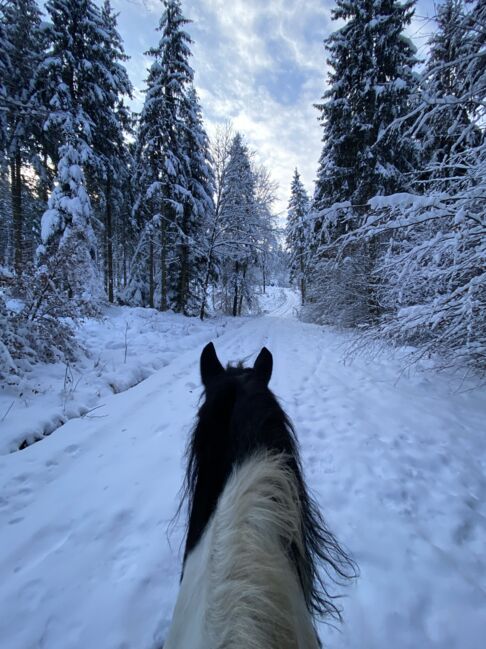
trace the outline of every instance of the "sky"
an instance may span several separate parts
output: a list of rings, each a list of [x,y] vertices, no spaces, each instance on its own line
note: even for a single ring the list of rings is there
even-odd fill
[[[183,14],[192,21],[186,28],[194,41],[192,63],[195,73],[195,84],[200,97],[207,130],[211,137],[218,125],[230,120],[236,129],[242,132],[250,148],[256,151],[257,161],[265,165],[279,186],[275,210],[283,215],[287,206],[293,170],[297,167],[308,192],[313,193],[313,185],[322,144],[317,110],[312,106],[319,100],[325,89],[327,71],[323,41],[337,26],[330,18],[334,0],[183,0]],[[162,0],[112,0],[113,7],[119,12],[119,29],[124,39],[127,54],[131,57],[126,66],[136,90],[133,108],[139,112],[143,103],[144,78],[151,60],[142,54],[158,42],[159,34],[156,30],[162,11]],[[434,0],[418,0],[415,20],[408,31],[421,54],[425,53],[427,40],[434,27]]]

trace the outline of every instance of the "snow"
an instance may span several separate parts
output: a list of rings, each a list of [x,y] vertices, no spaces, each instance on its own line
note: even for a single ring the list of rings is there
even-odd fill
[[[448,195],[443,192],[436,192],[431,195],[420,195],[403,192],[399,192],[391,195],[383,196],[376,196],[369,200],[368,203],[372,210],[378,210],[386,208],[405,207],[413,206],[417,210],[435,206],[443,199],[447,199]]]
[[[178,591],[181,554],[181,522],[168,526],[175,513],[182,476],[184,447],[201,395],[197,361],[204,343],[213,339],[222,361],[252,360],[264,344],[273,352],[275,365],[271,386],[294,421],[301,444],[305,473],[331,528],[359,562],[361,577],[341,601],[345,622],[339,631],[323,625],[320,630],[324,645],[338,649],[420,648],[481,649],[486,631],[486,402],[484,389],[458,391],[450,375],[430,372],[399,376],[401,359],[390,353],[343,363],[343,350],[352,336],[295,320],[299,297],[289,291],[271,289],[261,317],[218,319],[204,323],[173,315],[138,309],[112,308],[103,322],[87,321],[79,334],[106,370],[88,372],[76,403],[87,397],[103,406],[82,418],[74,418],[48,437],[22,451],[0,456],[0,525],[3,533],[0,560],[0,635],[2,647],[65,649],[161,649]],[[59,384],[43,367],[38,378],[46,393],[30,397],[32,422],[43,415]],[[108,374],[122,384],[136,367],[152,375],[122,393],[112,394],[106,386]],[[30,411],[14,408],[1,423],[1,438]],[[130,323],[128,366],[124,362],[124,322]]]
[[[10,298],[5,301],[5,305],[7,309],[18,314],[22,312],[25,307],[25,303],[22,300],[14,298]]]
[[[47,243],[54,235],[58,229],[60,223],[59,212],[55,209],[48,209],[43,215],[41,223],[41,239],[43,243]]]
[[[23,378],[10,385],[0,386],[0,455],[16,450],[25,439],[29,444],[36,439],[50,434],[66,421],[76,417],[102,416],[101,408],[108,396],[122,392],[142,381],[159,369],[167,365],[189,345],[196,348],[204,342],[209,333],[216,338],[226,329],[227,321],[218,318],[208,323],[202,323],[197,319],[187,319],[170,313],[164,314],[152,309],[121,307],[110,307],[102,319],[86,318],[77,331],[77,340],[88,355],[82,354],[78,362],[73,364],[39,364]],[[14,301],[9,302],[10,309]]]

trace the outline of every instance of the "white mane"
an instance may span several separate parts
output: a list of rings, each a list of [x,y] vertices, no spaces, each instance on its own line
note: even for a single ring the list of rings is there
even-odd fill
[[[251,457],[234,471],[227,483],[219,500],[214,514],[197,546],[188,556],[170,631],[163,649],[318,649],[319,644],[294,566],[289,559],[288,551],[292,543],[302,548],[302,529],[296,481],[283,456],[259,454]]]

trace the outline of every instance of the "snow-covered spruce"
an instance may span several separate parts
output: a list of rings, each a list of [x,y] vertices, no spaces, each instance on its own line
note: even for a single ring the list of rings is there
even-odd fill
[[[207,311],[210,294],[213,310],[239,315],[253,311],[257,303],[256,294],[260,291],[265,293],[267,283],[279,275],[282,282],[286,282],[287,274],[284,252],[280,249],[272,207],[275,200],[276,186],[267,169],[254,163],[253,154],[248,148],[240,133],[235,134],[230,123],[217,129],[211,149],[212,164],[214,169],[214,207],[204,243],[205,251],[205,266],[200,314],[201,319]]]
[[[455,177],[464,175],[464,168],[458,155],[470,148],[476,147],[481,142],[481,131],[474,119],[471,110],[472,106],[460,99],[468,94],[470,76],[464,73],[464,63],[474,57],[474,35],[465,19],[465,5],[463,0],[445,0],[437,9],[437,30],[429,40],[430,49],[425,70],[421,79],[419,105],[415,111],[419,121],[415,128],[416,135],[421,143],[421,167],[424,172],[422,182],[425,193],[432,185],[440,190],[446,190],[450,179],[453,185]]]
[[[309,281],[307,315],[315,320],[344,325],[353,325],[369,321],[379,315],[381,309],[372,275],[375,261],[383,244],[377,240],[371,245],[357,241],[353,253],[337,269],[334,255],[328,252],[328,244],[343,234],[358,227],[366,210],[365,203],[371,196],[405,190],[411,185],[407,174],[415,168],[415,147],[413,138],[405,136],[396,129],[388,129],[394,120],[409,111],[417,83],[413,69],[416,62],[414,45],[404,36],[404,29],[412,20],[414,2],[356,0],[352,2],[338,0],[332,17],[346,23],[325,41],[330,55],[329,89],[324,93],[322,103],[317,106],[321,113],[324,143],[320,160],[313,204],[314,221],[313,262]],[[331,207],[348,201],[353,207],[345,211]]]
[[[218,252],[224,310],[235,316],[241,314],[244,301],[251,306],[253,298],[253,287],[255,283],[252,274],[257,263],[257,249],[262,227],[261,218],[262,214],[258,207],[256,197],[255,176],[252,169],[248,149],[240,133],[236,133],[231,144],[221,199],[220,217],[224,235]]]
[[[42,126],[44,106],[37,95],[33,76],[43,56],[45,41],[41,26],[41,13],[35,0],[8,0],[0,5],[0,176],[9,169],[9,190],[11,202],[11,239],[13,246],[13,266],[18,276],[23,271],[24,265],[31,261],[39,227],[39,203],[24,189],[22,176],[28,166],[36,171],[41,185],[48,171],[42,156]],[[0,230],[0,237],[5,234]]]
[[[99,258],[103,265],[104,287],[108,300],[113,303],[122,275],[120,268],[125,261],[119,258],[125,253],[129,228],[126,222],[127,212],[130,208],[129,176],[132,163],[126,136],[132,132],[132,114],[125,101],[132,98],[132,87],[124,64],[128,58],[125,53],[122,40],[117,27],[117,15],[113,11],[110,0],[104,0],[101,10],[100,26],[97,32],[97,41],[95,67],[95,76],[99,88],[95,102],[90,111],[94,125],[91,147],[93,154],[89,162],[89,193],[96,198],[93,204],[94,213],[103,226],[96,231],[98,242]]]
[[[371,337],[388,338],[398,344],[411,343],[418,346],[413,353],[414,358],[438,353],[444,365],[470,365],[483,373],[486,366],[486,276],[485,272],[486,242],[484,235],[486,224],[486,144],[482,127],[485,117],[484,100],[486,96],[486,54],[484,49],[486,9],[484,4],[476,3],[471,12],[456,16],[457,6],[447,2],[440,14],[439,30],[432,40],[431,57],[422,80],[422,100],[406,118],[398,121],[400,127],[407,123],[407,136],[422,139],[425,132],[429,132],[423,167],[416,172],[414,192],[374,198],[369,202],[369,209],[359,228],[350,231],[328,246],[328,253],[339,260],[339,268],[343,268],[363,241],[373,246],[386,240],[387,246],[374,261],[373,277],[381,310],[381,317],[368,332]],[[448,128],[437,140],[437,129],[439,124]],[[461,35],[462,47],[457,44],[457,30]],[[428,147],[432,141],[435,152],[434,156]]]
[[[171,308],[184,313],[195,313],[198,303],[203,252],[203,242],[207,229],[207,224],[213,209],[212,192],[212,173],[209,162],[207,137],[202,124],[197,96],[192,86],[194,73],[189,63],[191,39],[183,27],[190,21],[183,17],[179,0],[164,0],[164,10],[158,29],[161,33],[159,44],[146,53],[154,59],[148,75],[146,96],[137,134],[135,175],[136,199],[134,211],[138,223],[139,237],[131,280],[126,294],[130,301],[130,292],[136,289],[143,303],[163,310]]]
[[[310,201],[296,168],[291,185],[291,195],[289,199],[286,232],[286,242],[289,253],[289,269],[290,281],[295,283],[299,287],[302,305],[306,303],[306,289],[308,277],[308,269],[311,251]]]
[[[94,308],[103,295],[102,283],[96,260],[97,247],[92,225],[93,209],[87,187],[85,168],[96,163],[93,141],[97,125],[97,109],[100,103],[110,103],[106,85],[102,83],[104,74],[103,63],[98,56],[104,44],[100,36],[103,22],[98,7],[90,0],[49,0],[46,5],[51,21],[48,32],[49,48],[37,74],[39,93],[50,108],[43,129],[58,141],[56,182],[49,201],[49,206],[42,219],[42,246],[39,252],[40,260],[55,274],[57,283],[68,299],[75,298],[88,309]]]

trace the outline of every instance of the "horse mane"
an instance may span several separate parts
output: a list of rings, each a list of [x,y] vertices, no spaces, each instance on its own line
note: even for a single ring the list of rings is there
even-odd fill
[[[254,370],[237,365],[228,367],[205,387],[204,401],[200,407],[186,450],[187,468],[178,512],[186,503],[188,514],[183,570],[188,556],[198,543],[215,511],[220,497],[234,470],[254,456],[265,454],[282,458],[295,482],[300,507],[301,543],[292,543],[287,551],[300,581],[306,605],[310,613],[322,617],[328,615],[341,620],[341,613],[335,601],[338,597],[330,593],[328,583],[340,584],[357,576],[357,567],[327,527],[316,503],[305,485],[296,436],[291,422],[266,384],[256,376]]]
[[[245,649],[249,647],[265,649],[294,649],[298,648],[317,649],[321,646],[304,598],[298,574],[289,563],[289,549],[294,545],[302,555],[303,545],[300,505],[296,480],[288,465],[286,456],[261,452],[251,456],[233,471],[218,502],[217,510],[196,550],[189,558],[190,562],[199,562],[198,552],[210,547],[207,565],[206,615],[208,639],[207,646]]]

